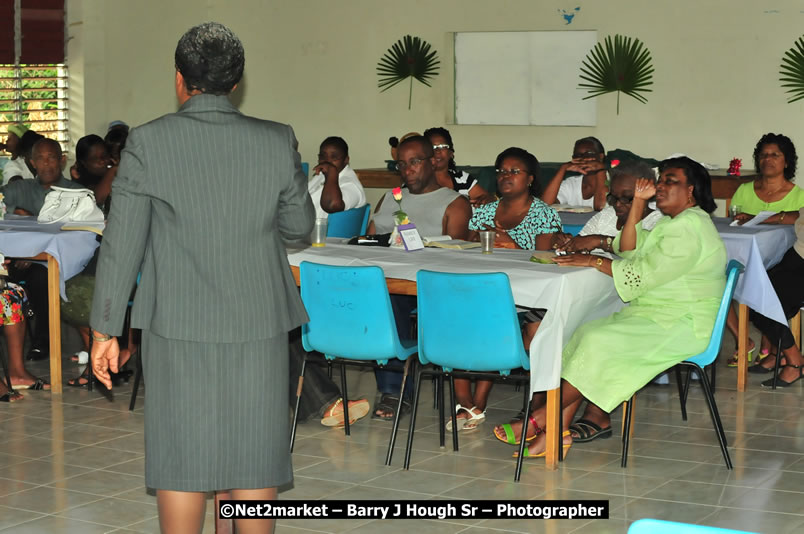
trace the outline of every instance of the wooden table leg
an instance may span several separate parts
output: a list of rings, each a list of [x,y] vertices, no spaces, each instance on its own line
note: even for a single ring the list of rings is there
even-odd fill
[[[545,429],[546,439],[546,449],[545,464],[547,469],[552,470],[557,469],[558,461],[559,426],[560,426],[561,407],[560,388],[556,388],[547,391],[546,408],[546,425]]]
[[[51,392],[54,394],[62,394],[62,375],[60,315],[60,287],[59,265],[55,258],[47,254],[48,284],[48,299],[49,333],[50,373]]]
[[[737,381],[737,387],[738,391],[743,392],[747,390],[747,375],[748,363],[747,359],[748,331],[748,307],[744,304],[740,303],[738,307],[738,358]]]

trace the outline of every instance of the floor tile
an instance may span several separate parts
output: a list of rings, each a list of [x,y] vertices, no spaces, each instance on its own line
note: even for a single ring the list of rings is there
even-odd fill
[[[48,485],[57,488],[83,492],[106,497],[142,486],[144,482],[144,477],[120,474],[112,474],[102,471],[90,471],[90,472],[54,482]]]
[[[150,519],[156,518],[158,514],[156,505],[152,504],[122,500],[114,498],[106,498],[58,513],[58,516],[101,524],[113,527],[124,527]]]
[[[30,511],[17,509],[12,507],[0,506],[0,530],[13,527],[18,528],[20,524],[45,516],[42,514]]]
[[[47,514],[54,514],[99,500],[99,496],[83,493],[58,489],[46,486],[40,486],[35,488],[5,496],[0,499],[0,505],[12,508]]]

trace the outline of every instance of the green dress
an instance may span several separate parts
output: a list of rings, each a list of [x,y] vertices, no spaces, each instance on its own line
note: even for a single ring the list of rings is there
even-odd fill
[[[756,215],[761,211],[771,211],[775,213],[799,211],[804,205],[804,189],[796,185],[787,194],[784,198],[778,201],[769,203],[764,201],[757,196],[754,187],[754,182],[748,182],[739,186],[731,200],[731,204],[740,206],[740,212],[752,215]]]
[[[587,323],[576,331],[563,351],[561,376],[574,386],[589,400],[608,412],[630,397],[657,375],[687,358],[703,351],[708,344],[725,284],[726,250],[708,214],[696,206],[672,218],[668,216],[661,218],[651,232],[637,226],[637,245],[634,251],[618,252],[623,259],[612,262],[613,279],[619,295],[629,306],[611,316]],[[619,250],[619,235],[614,242],[615,250]]]

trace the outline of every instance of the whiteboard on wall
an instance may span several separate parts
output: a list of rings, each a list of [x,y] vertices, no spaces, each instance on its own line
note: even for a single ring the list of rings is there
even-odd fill
[[[455,120],[458,124],[569,126],[596,126],[596,99],[582,100],[589,93],[578,88],[581,62],[597,43],[597,31],[539,31],[535,32],[455,32]]]

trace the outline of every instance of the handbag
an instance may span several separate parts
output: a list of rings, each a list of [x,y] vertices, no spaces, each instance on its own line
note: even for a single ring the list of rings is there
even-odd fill
[[[104,222],[104,217],[102,210],[97,206],[93,192],[86,188],[73,189],[51,186],[37,218],[38,222],[44,223],[67,222]]]

